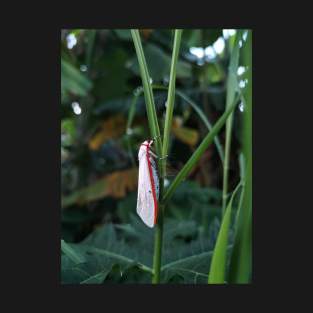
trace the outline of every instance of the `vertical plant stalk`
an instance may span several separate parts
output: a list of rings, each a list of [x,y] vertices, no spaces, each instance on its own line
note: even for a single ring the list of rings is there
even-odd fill
[[[168,151],[170,136],[170,131],[172,127],[172,120],[174,108],[175,93],[176,75],[176,70],[179,51],[182,33],[182,30],[175,30],[174,41],[173,52],[172,57],[170,77],[169,84],[167,100],[166,111],[164,131],[163,140],[162,154],[163,162],[163,170],[164,176],[166,173],[166,158]]]
[[[246,164],[245,175],[245,185],[243,198],[238,217],[238,223],[235,234],[235,239],[231,259],[229,277],[229,283],[249,283],[251,275],[252,263],[252,31],[248,30],[247,40],[243,48],[243,55],[244,63],[247,67],[247,75],[248,83],[244,91],[245,100],[243,126],[243,145],[244,159]]]
[[[161,261],[162,257],[163,237],[164,215],[164,205],[161,203],[159,203],[159,208],[157,226],[156,224],[154,243],[153,265],[153,269],[152,284],[156,284],[160,283],[161,273]],[[160,181],[160,186],[162,185],[164,189],[164,182],[162,178]]]
[[[153,93],[150,81],[151,78],[149,74],[142,46],[140,36],[138,29],[132,29],[131,32],[138,60],[143,87],[146,106],[147,115],[149,124],[150,131],[153,138],[155,138],[156,148],[157,155],[160,156],[162,152],[162,145],[160,131],[158,123],[157,117],[154,100]],[[159,168],[160,171],[160,162],[158,162]]]
[[[160,183],[160,199],[159,206],[158,221],[156,227],[154,249],[153,268],[154,274],[151,282],[155,284],[160,282],[161,264],[162,253],[163,235],[163,230],[164,208],[163,199],[164,181],[166,174],[166,158],[168,151],[170,136],[170,132],[172,125],[172,119],[174,107],[175,94],[176,74],[176,70],[179,51],[180,45],[181,40],[182,30],[175,30],[172,57],[169,86],[167,101],[165,121],[163,142],[162,149],[161,160]]]
[[[237,30],[234,46],[231,53],[229,69],[228,71],[227,84],[226,109],[228,109],[232,104],[235,98],[235,95],[238,89],[237,71],[238,67],[239,57],[239,42],[242,36],[242,32]],[[230,152],[231,146],[231,138],[233,118],[233,114],[231,114],[227,120],[226,123],[225,149],[224,155],[223,174],[223,182],[222,205],[222,216],[224,215],[227,201],[228,184],[229,172]]]

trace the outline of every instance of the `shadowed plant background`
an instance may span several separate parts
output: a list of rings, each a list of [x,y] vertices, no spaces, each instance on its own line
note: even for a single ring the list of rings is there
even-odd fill
[[[137,56],[130,30],[88,30],[73,29],[61,31],[61,239],[61,282],[65,284],[150,283],[153,270],[154,230],[146,227],[136,214],[138,167],[137,153],[141,142],[151,137],[147,118],[145,101]],[[249,142],[250,138],[244,131],[244,118],[250,94],[245,95],[249,77],[247,62],[249,55],[246,30],[221,29],[196,29],[182,31],[176,71],[176,87],[174,111],[170,133],[165,188],[167,188],[226,109],[236,102],[236,107],[230,117],[196,164],[189,175],[174,192],[165,209],[162,259],[160,283],[222,283],[226,282],[247,283],[251,281],[251,262],[248,248],[242,244],[247,236],[245,230],[249,228],[248,245],[251,237],[251,213],[240,208],[249,202],[252,190],[244,187],[250,173],[244,151],[245,147],[244,141]],[[143,29],[139,31],[149,73],[161,134],[164,128],[167,93],[170,77],[174,30]]]

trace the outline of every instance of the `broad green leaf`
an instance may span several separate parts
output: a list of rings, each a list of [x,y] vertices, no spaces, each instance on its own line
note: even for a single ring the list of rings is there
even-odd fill
[[[80,264],[75,264],[70,265],[66,259],[62,258],[62,283],[77,283],[88,284],[102,283],[106,277],[110,272],[115,264],[118,264],[122,273],[130,266],[138,265],[141,269],[151,271],[148,267],[139,263],[133,258],[134,254],[129,247],[127,247],[123,241],[118,239],[114,225],[108,224],[101,229],[96,231],[79,244],[67,244],[73,249],[80,252],[85,257],[85,262]]]
[[[85,262],[85,258],[78,252],[74,249],[68,244],[63,240],[61,240],[61,251],[71,260],[76,264],[82,263]]]
[[[91,283],[104,283],[113,279],[123,283],[127,282],[129,277],[136,271],[136,275],[131,279],[135,280],[138,279],[137,283],[149,282],[148,276],[151,282],[153,253],[154,230],[146,227],[138,217],[131,216],[131,224],[124,224],[120,225],[106,224],[98,228],[82,242],[77,244],[67,244],[73,249],[83,255],[85,259],[84,263],[77,264],[73,262],[65,255],[62,256],[62,283],[86,284]],[[169,219],[165,222],[164,233],[164,241],[161,274],[161,282],[166,283],[176,279],[178,274],[181,278],[183,283],[206,283],[210,263],[209,261],[214,245],[215,235],[208,235],[198,231],[197,224],[193,221],[180,221]],[[217,233],[219,224],[211,223],[209,233]],[[111,278],[111,271],[118,266],[118,274],[116,278]]]
[[[209,277],[205,273],[206,269],[209,267],[210,259],[212,256],[212,251],[207,252],[200,253],[190,256],[189,256],[167,264],[162,267],[161,270],[163,276],[163,280],[169,280],[168,276],[170,277],[178,274],[185,279],[186,279],[191,283],[205,283]]]

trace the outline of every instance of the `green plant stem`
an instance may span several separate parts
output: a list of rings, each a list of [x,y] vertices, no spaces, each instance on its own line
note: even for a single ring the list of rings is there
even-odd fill
[[[227,90],[226,105],[226,109],[230,107],[234,100],[238,87],[237,73],[239,58],[239,41],[241,38],[241,31],[237,31],[234,46],[231,55],[227,81]],[[225,149],[224,157],[223,172],[223,181],[222,204],[222,216],[224,215],[226,207],[227,201],[228,184],[229,168],[230,156],[231,142],[231,138],[233,118],[233,114],[231,114],[227,120],[226,123]]]
[[[160,283],[161,273],[161,261],[162,253],[163,237],[164,207],[163,205],[159,205],[158,221],[156,226],[155,233],[154,251],[153,260],[153,270],[152,283],[155,284]]]
[[[175,96],[176,73],[176,69],[181,38],[182,30],[175,30],[173,50],[172,57],[170,77],[168,93],[166,114],[165,121],[163,142],[162,149],[162,155],[160,177],[160,196],[158,217],[158,221],[156,227],[154,249],[153,268],[154,274],[152,278],[152,283],[156,284],[160,282],[161,263],[162,253],[163,231],[163,226],[164,210],[163,199],[164,181],[166,174],[166,157],[168,152],[170,131],[171,130]]]
[[[225,161],[223,167],[223,183],[222,202],[222,216],[224,215],[227,201],[228,184],[229,168],[230,153],[231,137],[232,119],[232,115],[228,121],[227,120],[226,127],[225,147]]]
[[[163,142],[162,153],[162,157],[165,157],[167,155],[169,144],[170,132],[172,125],[172,121],[174,106],[175,95],[176,73],[176,69],[177,63],[180,44],[182,32],[182,30],[175,30],[174,42],[172,58],[170,77],[168,92],[166,111],[164,131]],[[164,170],[165,173],[166,162],[166,158],[164,158],[163,164]]]
[[[242,136],[243,145],[244,159],[246,167],[244,172],[245,176],[245,183],[242,204],[239,209],[236,228],[234,244],[231,259],[229,275],[229,283],[249,283],[251,277],[252,257],[252,174],[252,32],[250,29],[248,32],[247,40],[243,47],[243,57],[244,65],[247,66],[247,75],[248,83],[244,90],[245,105],[243,115],[243,138]]]

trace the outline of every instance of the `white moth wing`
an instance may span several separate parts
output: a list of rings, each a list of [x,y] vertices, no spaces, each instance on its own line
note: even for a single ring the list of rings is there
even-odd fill
[[[152,189],[149,173],[148,162],[146,157],[146,153],[140,153],[139,151],[139,168],[138,183],[137,210],[138,214],[146,225],[152,228],[154,225],[154,202],[153,198]],[[146,149],[144,146],[139,149]]]
[[[156,167],[156,164],[153,158],[151,157],[150,156],[150,161],[152,169],[153,179],[154,179],[154,183],[156,194],[156,198],[159,199],[159,182],[158,175]]]

